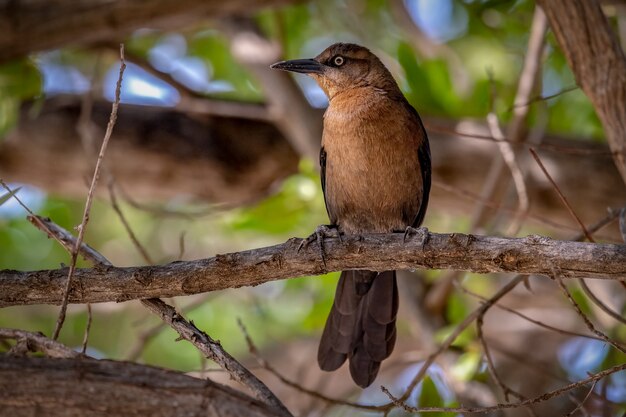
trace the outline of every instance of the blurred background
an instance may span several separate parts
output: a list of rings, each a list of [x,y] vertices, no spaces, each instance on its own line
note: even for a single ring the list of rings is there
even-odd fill
[[[181,10],[155,10],[112,3],[89,10],[8,10],[0,19],[13,29],[0,36],[0,176],[31,210],[70,230],[79,225],[93,169],[110,113],[119,71],[119,43],[124,42],[126,63],[120,107],[85,240],[119,267],[188,260],[279,243],[292,236],[305,237],[327,220],[319,180],[317,156],[326,97],[311,79],[270,70],[267,65],[282,59],[313,57],[334,41],[355,42],[369,47],[388,66],[412,105],[420,112],[430,137],[433,161],[433,189],[424,226],[435,232],[463,232],[511,236],[538,234],[560,239],[580,239],[580,230],[527,150],[534,146],[546,167],[584,223],[593,230],[596,241],[621,242],[616,214],[626,201],[626,190],[615,168],[594,108],[577,85],[564,57],[532,0],[331,0],[315,1],[235,1],[226,5],[181,1]],[[257,373],[296,415],[359,415],[359,410],[330,405],[283,384],[253,360],[236,320],[241,318],[263,356],[283,374],[300,385],[339,398],[374,404],[387,401],[379,386],[401,393],[426,357],[484,298],[492,295],[512,277],[419,270],[402,276],[398,344],[374,385],[363,391],[352,385],[346,367],[331,375],[320,372],[315,361],[317,344],[333,298],[337,274],[300,278],[171,300],[184,315]],[[626,360],[599,341],[571,333],[588,332],[555,283],[543,277],[532,277],[501,300],[507,310],[494,308],[484,317],[483,333],[500,378],[525,397],[532,397]],[[136,302],[94,305],[88,354],[101,358],[126,359],[179,370],[231,384],[219,370]],[[490,405],[505,399],[487,370],[483,348],[474,324],[437,360],[410,400],[413,405]],[[2,198],[0,208],[0,269],[32,270],[57,268],[70,262],[69,254],[25,220],[25,211],[12,199]],[[535,407],[537,415],[563,415],[587,397],[580,415],[619,416],[626,411],[626,372],[620,372],[595,385],[591,396],[588,387]],[[52,333],[58,307],[30,306],[0,309],[0,326]],[[626,326],[600,309],[583,289],[572,282],[571,290],[585,311],[609,336],[624,341]],[[614,282],[587,282],[591,292],[620,316],[625,314],[626,292]],[[87,320],[86,306],[72,305],[60,341],[80,348]],[[626,46],[626,8],[622,2],[605,2],[604,11]],[[141,246],[134,245],[114,205],[122,212]],[[527,317],[569,332],[558,332],[529,321]],[[492,415],[526,415],[528,410],[518,409]],[[497,144],[498,130],[510,141]],[[29,32],[33,38],[18,36],[20,30]],[[36,24],[43,15],[48,26]]]

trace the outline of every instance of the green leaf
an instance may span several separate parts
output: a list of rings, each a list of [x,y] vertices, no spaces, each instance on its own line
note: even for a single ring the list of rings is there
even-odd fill
[[[438,390],[434,382],[430,376],[426,376],[423,381],[418,403],[420,407],[446,407],[444,400]],[[456,413],[448,412],[434,412],[432,413],[428,413],[429,416],[438,417],[454,417]]]
[[[35,65],[29,60],[18,60],[9,62],[0,66],[0,95],[20,99],[26,99],[31,98],[40,94],[43,84],[41,74]]]

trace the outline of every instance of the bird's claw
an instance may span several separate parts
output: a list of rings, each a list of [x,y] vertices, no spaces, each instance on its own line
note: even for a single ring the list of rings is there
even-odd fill
[[[336,225],[319,225],[311,235],[303,239],[297,249],[298,253],[302,249],[308,247],[311,243],[316,242],[318,246],[320,253],[320,257],[325,268],[326,268],[326,257],[324,245],[324,238],[331,237],[337,237],[342,244],[343,242],[341,235],[341,233]]]
[[[418,235],[420,238],[422,246],[422,248],[424,247],[428,239],[428,229],[424,227],[414,228],[408,225],[404,232],[403,239],[403,243],[406,243],[407,237],[411,236],[412,235]]]

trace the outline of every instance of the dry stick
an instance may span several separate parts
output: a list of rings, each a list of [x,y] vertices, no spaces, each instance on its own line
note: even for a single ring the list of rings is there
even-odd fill
[[[531,148],[529,150],[542,171],[553,187],[561,200],[570,214],[579,225],[583,233],[590,242],[595,242],[591,234],[578,216],[569,202],[545,167],[535,150]],[[623,323],[626,324],[626,319],[619,314],[615,312],[595,296],[582,277],[579,281],[583,290],[590,299],[601,309],[610,316]]]
[[[444,182],[433,178],[432,185],[445,191],[474,202],[479,202],[491,208],[514,215],[521,214],[515,209],[503,206],[499,203],[492,200],[481,200],[479,195],[473,192]],[[541,216],[532,213],[528,213],[526,219],[560,231],[566,230],[579,231],[578,227],[571,226],[567,224],[562,224]],[[595,230],[596,231],[607,225],[617,218],[619,214],[619,210],[609,208],[607,216],[601,219]],[[570,240],[580,240],[580,237],[577,235]],[[604,240],[612,240],[607,235]]]
[[[516,189],[518,197],[518,210],[515,216],[511,229],[516,230],[511,234],[515,235],[521,226],[521,222],[527,214],[530,206],[527,188],[522,171],[515,156],[515,154],[510,144],[503,141],[504,135],[499,125],[498,119],[494,112],[490,112],[487,116],[487,122],[492,135],[499,141],[498,146],[503,159],[508,167]]]
[[[53,238],[59,242],[67,251],[71,253],[72,246],[72,242],[62,237],[62,235],[59,231],[59,227],[48,219],[43,218],[35,214],[17,197],[16,193],[11,194],[15,199],[29,214],[27,217],[28,221],[34,225],[39,229],[45,232],[48,236]],[[87,303],[88,315],[88,319],[81,350],[82,354],[86,353],[88,338],[92,320],[91,304]],[[11,193],[12,193],[8,186],[0,179],[0,184]],[[88,247],[88,250],[93,250],[92,248]]]
[[[331,405],[340,405],[349,406],[353,408],[374,411],[386,411],[390,408],[387,406],[381,406],[361,404],[327,396],[317,391],[306,388],[284,376],[279,372],[268,362],[262,357],[242,321],[238,318],[237,322],[243,334],[249,349],[250,354],[254,357],[258,364],[276,377],[284,384],[312,397],[323,401]]]
[[[573,415],[574,413],[580,409],[582,411],[584,410],[583,405],[584,407],[584,404],[594,391],[596,385],[598,381],[594,381],[591,386],[584,398],[579,402],[575,408],[563,416],[565,417],[569,417]],[[573,401],[576,398],[572,398]]]
[[[141,300],[144,305],[153,312],[158,315],[184,338],[189,341],[201,351],[211,358],[223,368],[230,373],[232,377],[250,389],[256,394],[259,399],[276,408],[281,415],[292,416],[270,390],[247,369],[225,351],[218,342],[213,341],[210,337],[201,331],[192,323],[188,322],[171,307],[158,299]],[[87,259],[97,264],[105,266],[112,266],[111,262],[102,255],[83,243],[79,247],[79,252]],[[76,238],[56,224],[54,235],[49,233],[47,228],[43,230],[51,236],[58,240],[74,243]]]
[[[7,189],[8,195],[9,195],[15,199],[30,215],[34,215],[34,214],[21,200],[17,195],[19,189],[12,190],[1,178],[0,180],[0,184],[6,191]]]
[[[545,43],[545,34],[547,30],[547,23],[545,15],[541,9],[536,6],[533,18],[526,56],[519,80],[514,104],[527,102],[535,86],[539,72],[539,64]],[[479,196],[479,202],[475,207],[471,217],[470,233],[473,233],[487,221],[485,215],[488,206],[482,201],[492,201],[497,193],[499,184],[502,182],[506,159],[504,154],[501,159],[497,157],[493,159]],[[509,143],[508,151],[510,152],[511,143],[521,143],[526,141],[522,138],[524,125],[529,109],[526,107],[521,107],[516,109],[507,131],[508,140],[502,134],[501,138],[490,137],[490,139],[496,141],[501,152],[507,152],[504,148],[505,144]],[[461,275],[457,272],[449,272],[442,277],[428,294],[425,301],[427,305],[434,310],[440,310],[452,289],[452,283]],[[515,169],[515,163],[508,165],[513,167],[512,176]],[[524,208],[520,200],[520,208]],[[523,183],[523,174],[520,181]],[[520,186],[525,190],[525,185]]]
[[[424,362],[422,366],[407,388],[404,393],[398,400],[404,402],[410,395],[417,385],[425,376],[428,369],[434,362],[437,357],[444,351],[449,348],[456,339],[474,320],[482,315],[501,298],[515,288],[521,282],[525,279],[525,275],[518,275],[504,286],[488,300],[466,317],[444,341]]]
[[[156,298],[140,300],[142,305],[161,318],[162,321],[168,324],[179,333],[180,337],[192,343],[202,354],[211,359],[229,372],[232,378],[250,389],[258,399],[275,408],[281,416],[290,417],[291,413],[287,409],[268,387],[246,368],[227,352],[223,348],[220,342],[213,340],[210,336],[199,329],[191,322],[187,322],[184,317],[177,313],[175,308]],[[121,209],[117,206],[112,187],[112,182],[110,182],[111,200],[115,210],[121,221],[133,244],[144,257],[147,262],[152,263],[147,252],[135,236]]]
[[[527,52],[519,81],[514,103],[524,103],[528,101],[534,89],[538,79],[540,63],[545,44],[545,34],[547,30],[547,19],[542,10],[536,6],[531,27],[531,33],[529,38]],[[496,194],[505,166],[504,159],[498,158],[493,161],[481,193],[481,198],[485,200],[492,200]],[[529,111],[528,107],[520,107],[515,109],[506,134],[511,142],[525,142],[523,135],[525,122]],[[473,228],[482,223],[486,206],[479,205],[472,216],[472,222]]]
[[[530,152],[542,171],[553,187],[570,214],[579,225],[581,229],[584,233],[587,239],[591,242],[595,242],[593,238],[589,232],[584,224],[574,211],[566,198],[563,194],[558,186],[552,177],[548,172],[535,150],[536,149],[530,148],[529,150]]]
[[[30,332],[24,330],[5,328],[0,328],[0,339],[13,339],[19,342],[20,340],[24,341],[29,351],[38,351],[44,353],[46,356],[54,358],[73,358],[81,356],[81,354],[58,342],[48,338],[41,333]]]
[[[515,147],[535,147],[543,150],[581,156],[594,155],[601,155],[610,157],[615,153],[609,150],[589,149],[581,149],[580,146],[572,146],[543,143],[533,144],[522,142],[516,142],[507,137],[503,140]],[[456,136],[463,138],[486,141],[498,143],[498,141],[493,137],[488,135],[464,132],[444,126],[438,125],[431,122],[424,122],[427,131],[429,131]]]
[[[202,353],[228,371],[233,379],[241,383],[250,389],[258,399],[275,408],[279,415],[286,416],[291,416],[291,414],[277,397],[261,381],[229,354],[224,350],[219,341],[215,341],[209,336],[197,328],[192,322],[188,322],[176,312],[176,310],[159,299],[140,300],[144,306],[157,315],[179,333],[180,337],[194,344]]]
[[[126,360],[130,361],[134,361],[139,358],[149,341],[155,337],[166,327],[166,323],[160,321],[160,323],[143,332],[137,337],[137,341],[129,350],[129,352],[126,356]],[[202,297],[181,308],[181,313],[188,313],[204,305],[207,301],[207,297]]]
[[[495,307],[508,312],[517,316],[525,320],[538,326],[564,335],[580,337],[603,341],[604,340],[596,336],[585,334],[567,330],[562,329],[546,324],[540,321],[534,319],[516,310],[500,304],[496,304]],[[469,295],[487,302],[488,299],[468,289],[461,285],[456,285],[460,290]]]
[[[82,346],[81,351],[82,354],[85,354],[87,349],[89,336],[92,323],[93,319],[92,312],[92,308],[91,303],[87,303],[87,322],[83,338]]]
[[[516,103],[507,110],[510,111],[518,107],[522,107],[529,106],[537,102],[547,101],[554,98],[558,97],[566,93],[571,92],[580,88],[578,85],[570,85],[572,86],[566,87],[555,93],[550,95],[542,96],[540,95],[530,99],[524,103]]]
[[[488,372],[496,383],[502,392],[506,401],[509,402],[509,393],[519,400],[526,400],[526,397],[511,388],[501,380],[497,372],[488,346],[484,338],[482,330],[483,324],[484,314],[481,314],[476,320],[477,337],[479,340],[484,352],[487,363]]]
[[[115,91],[115,99],[112,105],[110,117],[95,167],[84,210],[82,221],[78,228],[78,236],[71,253],[71,263],[69,269],[68,276],[64,292],[63,300],[53,335],[53,340],[57,339],[61,330],[65,318],[73,274],[75,270],[79,251],[84,235],[88,221],[94,194],[100,175],[102,163],[108,144],[110,138],[117,119],[117,115],[120,99],[122,80],[124,71],[126,66],[124,59],[124,45],[120,43],[120,69]]]
[[[581,317],[588,329],[593,333],[599,337],[604,341],[623,353],[626,353],[626,347],[623,346],[610,338],[605,334],[601,331],[597,330],[591,321],[581,309],[577,302],[573,298],[567,287],[563,282],[560,276],[555,271],[554,278],[562,289],[580,317]]]
[[[600,380],[610,375],[626,369],[626,364],[620,364],[592,375],[589,377],[567,385],[555,390],[548,392],[536,397],[515,403],[503,403],[488,407],[459,407],[455,408],[437,407],[424,407],[422,408],[409,406],[398,398],[394,397],[387,389],[383,387],[383,391],[392,401],[392,403],[411,413],[448,412],[459,413],[484,413],[506,409],[512,409],[540,403],[561,395],[572,390]]]
[[[588,286],[585,280],[581,278],[578,283],[582,286],[581,287],[585,293],[593,302],[596,305],[603,311],[610,316],[623,324],[626,324],[626,318],[621,315],[613,310],[609,307],[601,300],[596,296]],[[624,283],[620,281],[622,284]]]
[[[135,247],[143,258],[146,263],[153,266],[154,262],[144,247],[139,241],[122,212],[117,202],[114,187],[113,180],[111,179],[108,184],[110,199],[112,207],[117,214],[132,242]]]

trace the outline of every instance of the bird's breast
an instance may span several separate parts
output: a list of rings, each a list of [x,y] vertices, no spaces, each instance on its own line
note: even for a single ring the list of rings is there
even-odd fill
[[[326,152],[325,195],[329,216],[347,233],[372,232],[386,232],[403,229],[410,224],[419,211],[422,191],[422,181],[418,157],[418,148],[424,138],[420,123],[402,105],[390,100],[371,100],[363,101],[347,100],[347,102],[331,102],[324,119],[323,145]]]

